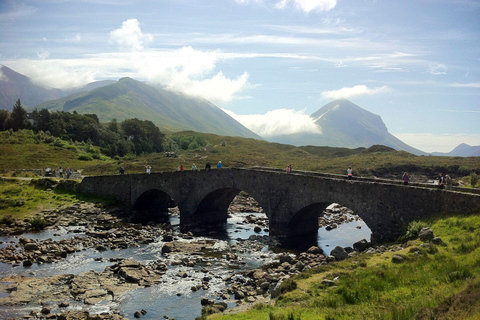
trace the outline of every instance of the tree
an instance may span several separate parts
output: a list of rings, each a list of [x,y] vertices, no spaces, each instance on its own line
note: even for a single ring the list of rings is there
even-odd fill
[[[34,110],[32,113],[32,117],[34,121],[34,129],[38,131],[45,131],[50,130],[51,121],[51,117],[49,112],[48,109],[41,109],[40,111]]]
[[[161,152],[163,149],[163,140],[164,136],[156,126],[152,122],[147,120],[143,121],[135,118],[136,119],[130,119],[124,120],[121,124],[122,129],[127,139],[132,141],[135,146],[135,150],[136,154],[156,152]]]
[[[14,103],[13,109],[8,119],[6,120],[5,129],[12,129],[16,131],[30,127],[30,123],[27,118],[27,113],[25,109],[23,107],[19,98],[15,104]]]
[[[2,110],[4,109],[0,110],[0,131],[4,131],[5,129],[5,123],[9,116],[9,112],[6,110]]]

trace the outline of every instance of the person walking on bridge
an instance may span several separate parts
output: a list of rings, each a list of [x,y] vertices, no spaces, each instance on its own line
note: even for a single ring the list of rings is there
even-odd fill
[[[445,182],[446,190],[452,190],[453,186],[453,181],[449,175],[446,175],[445,178]]]
[[[403,177],[403,181],[404,185],[408,185],[409,181],[409,177],[407,172],[404,172]]]
[[[351,166],[349,166],[349,168],[347,170],[348,179],[351,180],[352,180],[353,176],[353,170]]]
[[[217,169],[221,169],[222,168],[222,164],[220,160],[217,165]]]

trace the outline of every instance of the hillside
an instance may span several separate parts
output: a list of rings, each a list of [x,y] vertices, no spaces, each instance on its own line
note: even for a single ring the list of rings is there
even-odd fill
[[[44,108],[53,111],[66,111],[71,112],[75,111],[82,114],[89,113],[97,114],[101,122],[106,122],[116,119],[120,121],[132,118],[137,118],[141,120],[150,120],[162,130],[176,131],[183,130],[194,130],[200,132],[206,132],[224,135],[237,136],[261,139],[260,137],[243,126],[214,105],[206,100],[194,98],[169,91],[155,88],[130,78],[123,78],[117,82],[85,92],[72,94],[62,99],[46,102],[34,107],[39,110]]]
[[[322,134],[310,133],[305,133],[290,135],[277,136],[270,139],[271,141],[299,145],[327,146],[336,147],[356,148],[361,147],[369,147],[373,145],[383,145],[388,146],[397,150],[403,150],[418,155],[425,155],[427,154],[406,144],[388,132],[388,131],[380,116],[363,109],[346,99],[336,100],[327,104],[311,115],[315,122],[321,129]]]
[[[462,143],[448,153],[446,153],[434,152],[433,155],[438,156],[447,156],[466,157],[479,157],[480,155],[480,146],[471,146],[467,144],[463,143]]]
[[[153,172],[175,170],[181,165],[188,169],[195,163],[200,168],[204,168],[207,162],[214,164],[221,160],[226,167],[244,167],[263,166],[284,169],[288,164],[292,164],[294,170],[301,170],[340,174],[344,174],[349,165],[353,167],[355,175],[369,177],[379,177],[399,179],[406,170],[414,181],[423,182],[437,177],[440,172],[448,173],[455,179],[469,175],[472,170],[480,174],[480,157],[463,158],[426,156],[417,156],[404,152],[394,151],[376,146],[367,149],[363,148],[354,149],[310,146],[298,147],[248,138],[222,136],[211,134],[201,134],[207,142],[206,146],[195,150],[176,150],[177,157],[166,157],[162,154],[155,153],[138,157],[129,156],[108,160],[78,161],[80,153],[85,152],[85,144],[73,145],[57,140],[46,143],[40,143],[38,137],[27,129],[16,133],[2,132],[0,136],[0,170],[5,173],[12,170],[35,169],[46,167],[70,167],[83,170],[83,174],[89,175],[100,174],[117,174],[120,166],[124,167],[127,173],[144,172],[146,164],[151,164]],[[194,132],[181,132],[174,135],[190,136],[199,134]]]
[[[22,103],[25,107],[31,107],[48,100],[57,99],[65,95],[61,90],[55,89],[47,89],[33,83],[28,77],[16,72],[9,68],[1,65],[0,70],[0,109],[11,111],[15,102],[20,98]]]

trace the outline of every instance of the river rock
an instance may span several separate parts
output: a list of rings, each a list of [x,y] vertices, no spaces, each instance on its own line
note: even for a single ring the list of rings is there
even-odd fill
[[[421,231],[419,233],[419,239],[424,242],[426,242],[430,241],[434,238],[434,234],[432,230],[429,228],[428,227],[421,229]]]
[[[331,280],[325,279],[321,281],[321,284],[327,286],[333,286],[335,285],[335,281]]]
[[[339,246],[337,246],[330,252],[331,256],[336,257],[334,258],[338,261],[341,261],[346,259],[348,258],[348,254],[343,247]]]
[[[307,251],[307,253],[314,254],[323,254],[323,250],[317,246],[314,246],[310,247]]]
[[[363,239],[359,241],[358,241],[353,244],[353,248],[355,251],[362,252],[364,251],[371,246],[371,243],[366,240],[367,239]]]
[[[392,262],[395,263],[402,263],[406,260],[405,259],[402,255],[396,254],[392,256]]]
[[[244,292],[240,290],[236,290],[234,293],[234,298],[237,300],[243,300],[245,298],[245,294]]]
[[[31,260],[24,260],[23,262],[23,266],[25,267],[29,267],[33,265],[31,264],[33,264]]]

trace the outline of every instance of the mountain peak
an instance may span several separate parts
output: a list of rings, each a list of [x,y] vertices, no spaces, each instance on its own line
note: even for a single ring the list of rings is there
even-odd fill
[[[346,99],[337,99],[325,105],[314,113],[311,116],[316,124],[321,128],[322,134],[305,134],[294,137],[283,137],[274,142],[295,144],[296,145],[308,145],[355,148],[362,147],[370,148],[373,145],[380,145],[385,146],[399,150],[404,150],[411,153],[419,155],[425,153],[409,146],[390,134],[380,116],[366,110]],[[379,148],[375,148],[371,150],[376,150]]]
[[[123,82],[130,81],[135,82],[137,81],[130,77],[124,77],[122,78],[121,78],[117,81],[119,82]]]

